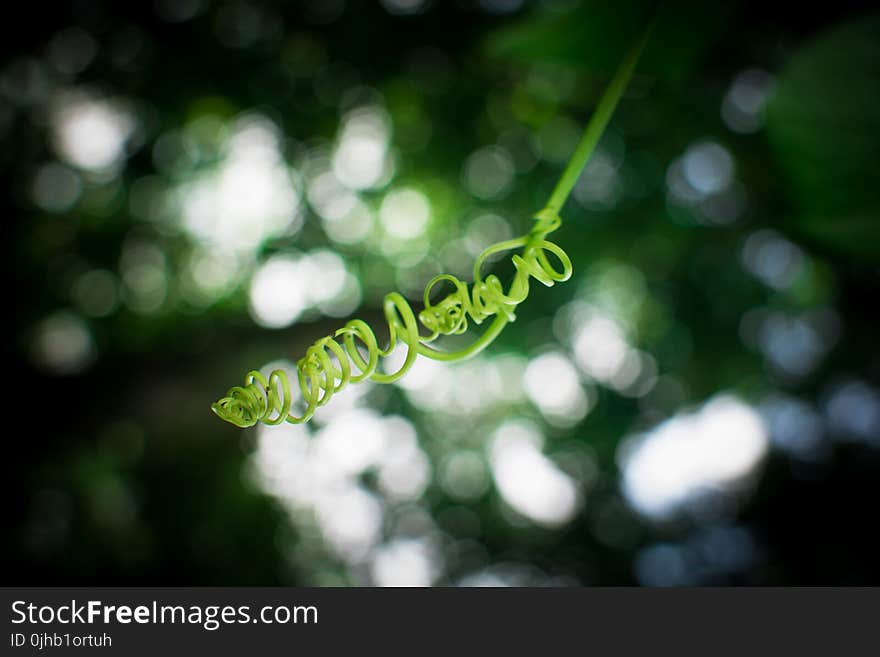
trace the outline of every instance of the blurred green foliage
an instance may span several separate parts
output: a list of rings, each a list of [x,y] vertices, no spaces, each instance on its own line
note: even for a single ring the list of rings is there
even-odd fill
[[[650,3],[542,2],[157,2],[140,5],[85,1],[49,11],[38,3],[5,25],[0,68],[0,163],[13,287],[8,366],[15,375],[6,464],[7,537],[2,548],[9,583],[287,584],[468,583],[561,584],[867,584],[878,579],[870,502],[876,494],[880,424],[877,239],[877,20],[857,2],[791,12],[759,3],[666,3],[636,78],[566,209],[557,240],[574,261],[575,279],[550,289],[536,288],[491,352],[475,363],[423,372],[398,386],[374,386],[305,433],[238,431],[213,417],[209,404],[252,367],[299,357],[310,343],[357,315],[379,326],[382,295],[398,288],[417,305],[424,285],[438,271],[467,272],[482,244],[525,231],[547,197],[614,65],[651,12]],[[627,488],[627,473],[675,510],[664,516]],[[629,459],[645,444],[664,445],[639,480]],[[714,417],[724,421],[703,433],[693,428]],[[473,405],[476,386],[495,401]],[[681,441],[658,439],[671,426]]]
[[[880,216],[880,188],[877,184],[877,171],[880,164],[880,113],[876,107],[880,94],[880,17],[869,19],[852,20],[831,30],[802,49],[787,64],[778,81],[778,89],[768,107],[768,134],[789,187],[796,213],[786,224],[793,230],[838,249],[845,255],[857,255],[875,261],[880,256],[877,227]]]
[[[647,24],[653,23],[651,43],[647,46],[640,68],[643,74],[658,78],[668,84],[684,84],[693,74],[706,54],[725,32],[736,10],[736,3],[729,3],[704,12],[704,3],[688,0],[662,3],[650,0],[623,2],[580,2],[570,11],[549,12],[541,17],[529,16],[520,19],[518,23],[495,31],[488,39],[488,54],[529,64],[542,63],[558,64],[596,75],[611,75],[629,45],[635,40]]]

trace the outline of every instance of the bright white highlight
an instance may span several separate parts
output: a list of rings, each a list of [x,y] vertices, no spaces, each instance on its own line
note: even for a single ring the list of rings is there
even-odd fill
[[[572,343],[576,362],[585,373],[600,381],[607,382],[624,366],[629,349],[622,328],[611,318],[599,315],[595,315],[585,320],[576,330]]]
[[[261,425],[258,430],[257,449],[251,461],[256,480],[262,489],[276,497],[299,527],[314,527],[313,532],[348,563],[369,567],[377,583],[388,583],[392,577],[389,564],[397,563],[405,571],[407,583],[422,582],[424,573],[414,564],[421,563],[416,555],[424,546],[394,542],[381,548],[387,503],[412,502],[419,498],[431,479],[429,460],[419,444],[415,429],[409,421],[399,416],[384,417],[372,410],[359,406],[361,399],[349,389],[340,394],[341,405],[322,410],[311,425]],[[360,478],[367,472],[376,473],[379,491],[367,491]],[[290,371],[292,364],[271,363],[263,371],[282,367]],[[369,390],[370,384],[365,383],[358,387]]]
[[[712,399],[695,412],[673,417],[625,446],[622,452],[623,492],[634,508],[648,516],[661,519],[674,515],[703,494],[732,487],[748,476],[759,463],[767,450],[768,438],[764,424],[757,412],[733,396],[722,395]]]
[[[224,158],[218,167],[180,186],[178,194],[183,226],[199,242],[216,250],[250,253],[267,239],[296,232],[303,220],[298,212],[300,201],[298,186],[280,154],[280,136],[275,125],[262,115],[249,115],[238,119],[231,127],[230,136],[223,149]]]
[[[450,412],[453,408],[455,413],[470,416],[493,413],[497,408],[497,403],[504,401],[520,401],[523,397],[521,383],[525,366],[519,357],[505,356],[488,359],[480,355],[467,361],[456,363],[443,363],[425,358],[417,359],[405,377],[397,380],[394,384],[404,390],[409,400],[423,411],[440,414]],[[380,364],[384,372],[397,371],[405,360],[406,348],[398,347]],[[472,391],[479,388],[481,395],[474,395]]]
[[[318,499],[316,508],[318,521],[325,536],[339,553],[354,560],[361,560],[381,536],[382,506],[375,496],[357,485],[342,488],[337,494],[323,496]]]
[[[336,214],[334,210],[334,201],[329,201],[325,207],[325,213],[321,215],[325,231],[330,239],[336,242],[344,244],[354,244],[362,241],[369,235],[374,223],[373,214],[369,208],[361,199],[354,197],[342,197],[342,204],[344,208],[344,212]]]
[[[333,299],[341,292],[346,280],[346,270],[344,262],[338,254],[329,250],[320,249],[313,251],[303,262],[307,269],[306,274],[309,280],[308,295],[311,301],[316,303]]]
[[[402,501],[415,500],[420,497],[430,482],[431,476],[430,462],[419,446],[415,429],[410,423],[402,418],[391,418],[385,419],[384,428],[386,433],[385,452],[378,470],[378,484],[383,493],[391,499]]]
[[[359,190],[373,188],[390,177],[391,163],[388,154],[389,122],[386,116],[379,110],[374,108],[357,110],[346,117],[333,157],[333,172],[340,182],[352,189]]]
[[[523,378],[526,394],[551,423],[571,426],[584,418],[590,407],[590,401],[580,383],[577,371],[569,359],[560,352],[550,352],[541,355],[529,362]]]
[[[561,526],[573,518],[580,504],[580,498],[574,481],[540,452],[541,436],[536,427],[526,422],[507,422],[496,430],[490,447],[490,461],[492,473],[499,492],[506,503],[514,510],[538,524],[550,527]]]
[[[287,256],[276,256],[266,261],[257,271],[250,284],[250,312],[255,321],[262,326],[269,328],[283,328],[292,324],[308,306],[307,291],[308,282],[298,259]]]
[[[135,128],[135,118],[118,102],[96,98],[82,91],[61,93],[54,106],[52,120],[55,146],[60,155],[68,162],[82,169],[100,173],[115,169],[124,158],[126,143]]]
[[[251,316],[259,324],[268,328],[284,328],[295,322],[304,311],[316,306],[323,310],[338,311],[352,311],[360,301],[360,288],[356,278],[349,274],[341,257],[332,250],[319,249],[303,255],[292,253],[273,256],[259,267],[252,278],[249,291]]]
[[[425,540],[417,539],[398,539],[383,546],[376,551],[371,567],[371,574],[376,586],[409,586],[426,587],[432,584],[435,578],[434,556],[430,547]]]
[[[422,234],[430,219],[430,206],[427,198],[419,191],[409,188],[403,188],[389,192],[385,197],[380,208],[379,215],[382,226],[389,235],[402,239],[409,239],[417,237]]]

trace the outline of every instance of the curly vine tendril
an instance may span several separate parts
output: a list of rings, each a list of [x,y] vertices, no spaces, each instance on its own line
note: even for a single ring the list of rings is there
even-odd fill
[[[318,409],[349,384],[369,379],[379,383],[391,383],[402,377],[413,365],[418,355],[441,361],[459,361],[478,354],[496,339],[506,324],[515,320],[515,309],[529,295],[531,278],[549,287],[569,279],[572,273],[572,263],[565,250],[545,238],[561,225],[559,212],[603,132],[631,76],[649,34],[648,30],[625,57],[598,104],[546,207],[535,215],[535,224],[526,235],[489,246],[476,259],[471,287],[451,274],[439,274],[427,283],[424,293],[424,309],[416,315],[407,300],[396,291],[384,297],[383,309],[389,335],[388,346],[380,348],[374,331],[363,320],[353,319],[334,333],[315,341],[296,364],[297,383],[304,409],[299,416],[290,411],[294,400],[290,380],[285,370],[275,369],[267,377],[255,369],[246,375],[244,385],[231,388],[226,396],[212,405],[212,410],[222,419],[243,428],[262,422],[269,425],[307,422]],[[460,351],[442,351],[430,346],[440,336],[466,333],[470,321],[478,325],[490,318],[494,318],[480,338]],[[482,275],[483,265],[490,256],[522,248],[510,257],[516,273],[506,291],[496,274]],[[395,373],[377,372],[380,359],[388,357],[399,343],[406,346],[405,360]],[[443,286],[453,288],[437,304],[431,301],[432,293]]]
[[[240,427],[249,427],[261,421],[267,424],[277,424],[283,421],[301,423],[309,420],[317,409],[350,383],[356,383],[368,378],[379,383],[390,383],[400,378],[411,368],[418,354],[437,360],[454,361],[472,357],[487,347],[500,333],[505,324],[515,319],[515,308],[528,297],[531,277],[548,286],[569,279],[573,270],[570,258],[559,246],[544,238],[561,225],[560,218],[552,211],[546,210],[535,215],[536,223],[528,235],[492,245],[481,253],[474,266],[474,283],[470,286],[450,274],[441,274],[429,281],[424,292],[424,308],[417,316],[405,298],[396,292],[385,295],[383,307],[389,335],[388,345],[384,350],[379,347],[375,332],[362,320],[352,320],[332,336],[326,336],[313,343],[296,365],[298,385],[305,410],[298,416],[290,412],[293,399],[289,377],[284,370],[276,369],[267,378],[259,371],[248,372],[244,386],[233,387],[226,396],[211,407],[218,416]],[[478,340],[463,350],[451,352],[434,349],[428,345],[442,335],[461,334],[467,332],[469,320],[479,324],[492,316],[495,320]],[[495,274],[482,277],[483,262],[492,255],[522,247],[522,253],[511,256],[515,274],[507,291]],[[404,363],[393,373],[377,372],[380,359],[389,356],[400,342],[407,349]],[[452,291],[436,304],[431,302],[432,292],[444,283],[452,285]],[[419,324],[429,332],[423,336]],[[554,256],[558,262],[553,264],[549,256]]]

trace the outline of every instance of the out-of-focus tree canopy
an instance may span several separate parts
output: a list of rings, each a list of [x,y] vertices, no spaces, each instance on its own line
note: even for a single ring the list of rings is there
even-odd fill
[[[880,282],[880,16],[856,2],[790,12],[749,1],[715,8],[687,0],[662,4],[638,72],[562,214],[565,224],[552,238],[573,258],[573,279],[547,289],[537,283],[499,340],[478,358],[454,366],[422,361],[397,385],[353,384],[306,425],[238,430],[212,416],[209,405],[253,368],[290,367],[311,343],[356,316],[382,328],[382,297],[397,289],[418,309],[426,282],[440,271],[470,279],[474,259],[487,245],[525,233],[551,191],[613,69],[653,12],[653,2],[383,0],[379,3],[159,0],[149,3],[82,2],[23,5],[21,19],[5,22],[0,50],[0,158],[11,295],[5,538],[8,583],[548,585],[552,584],[865,584],[878,582],[872,505],[880,472],[880,360],[876,347]]]

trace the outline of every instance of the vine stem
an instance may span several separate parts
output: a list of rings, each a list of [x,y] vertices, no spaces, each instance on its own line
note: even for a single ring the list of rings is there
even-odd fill
[[[577,146],[550,197],[545,207],[555,213],[560,212],[582,171],[586,165],[610,120],[618,103],[626,88],[650,34],[653,22],[645,30],[639,39],[629,50],[619,65],[613,77],[598,103],[589,121]]]
[[[385,296],[384,310],[389,332],[389,347],[380,350],[374,331],[363,320],[353,320],[330,336],[318,339],[297,363],[297,382],[306,408],[301,416],[290,414],[292,399],[289,377],[283,369],[274,370],[268,378],[256,369],[247,374],[244,385],[231,388],[225,397],[212,405],[212,410],[221,418],[243,428],[262,422],[271,425],[283,422],[299,423],[308,421],[316,411],[347,385],[369,378],[379,383],[391,383],[405,374],[418,355],[442,361],[456,361],[474,356],[494,341],[508,322],[515,320],[514,309],[527,298],[532,277],[548,287],[571,278],[572,264],[568,254],[545,238],[562,224],[559,213],[606,127],[631,77],[651,29],[650,25],[624,58],[598,103],[580,140],[546,206],[533,217],[537,221],[527,235],[488,246],[474,264],[474,282],[470,288],[450,274],[438,275],[428,283],[425,293],[425,308],[416,316],[406,299],[396,291]],[[441,335],[461,334],[467,329],[468,317],[477,324],[491,316],[495,316],[480,338],[461,351],[447,352],[431,348],[428,344]],[[511,256],[516,273],[508,290],[504,290],[497,276],[491,274],[483,278],[481,271],[485,259],[494,254],[521,248],[522,252]],[[376,371],[379,358],[390,356],[398,342],[407,345],[406,360],[395,373],[385,373]],[[431,289],[444,280],[455,289],[437,304],[430,303]],[[426,336],[420,334],[419,323],[431,333]],[[366,353],[366,360],[354,340],[359,340]],[[548,256],[555,256],[557,264],[552,263]],[[361,371],[354,375],[352,366]]]
[[[575,150],[570,158],[543,211],[553,215],[558,215],[602,136],[632,76],[647,41],[653,28],[653,18],[639,38],[630,48],[621,62],[599,101],[585,128],[582,136]],[[478,340],[464,349],[454,352],[442,352],[422,344],[418,348],[419,353],[435,360],[448,361],[456,361],[470,358],[480,353],[493,342],[510,320],[503,315],[499,315],[492,322],[488,328]]]

